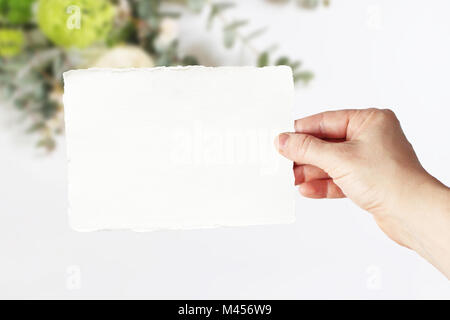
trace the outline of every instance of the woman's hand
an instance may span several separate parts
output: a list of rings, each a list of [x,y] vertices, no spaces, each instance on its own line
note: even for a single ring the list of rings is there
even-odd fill
[[[380,228],[392,239],[402,245],[413,249],[433,263],[449,277],[450,273],[450,193],[449,189],[427,173],[421,165],[411,145],[406,138],[394,113],[390,110],[367,109],[363,110],[346,110],[325,112],[295,121],[295,133],[284,133],[279,135],[275,142],[280,153],[294,162],[294,170],[295,180],[301,194],[311,198],[339,198],[348,197],[360,207],[372,213]]]

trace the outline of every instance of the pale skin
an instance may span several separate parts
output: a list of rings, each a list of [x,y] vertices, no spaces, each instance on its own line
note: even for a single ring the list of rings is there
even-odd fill
[[[397,118],[391,110],[363,109],[324,112],[295,121],[295,132],[281,133],[275,141],[276,147],[281,154],[294,162],[295,183],[303,196],[311,198],[349,198],[360,207],[372,214],[377,224],[386,235],[399,244],[415,251],[431,263],[450,280],[450,189],[428,173],[421,165],[411,145],[405,136]]]

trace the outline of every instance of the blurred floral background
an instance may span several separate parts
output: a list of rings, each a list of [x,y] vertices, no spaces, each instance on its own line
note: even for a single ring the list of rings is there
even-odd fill
[[[20,123],[30,135],[30,139],[35,139],[38,147],[51,152],[56,146],[56,136],[64,132],[62,97],[63,92],[62,73],[70,69],[96,67],[146,67],[203,64],[197,56],[180,54],[178,47],[179,25],[177,20],[184,13],[207,14],[206,33],[215,23],[222,30],[221,35],[224,48],[231,49],[236,46],[243,46],[254,55],[254,64],[258,66],[275,65],[288,65],[293,68],[295,83],[306,84],[314,77],[310,70],[304,69],[298,57],[290,57],[278,52],[276,43],[271,43],[259,48],[252,42],[257,38],[263,38],[267,27],[252,27],[250,19],[234,19],[230,13],[240,2],[204,0],[11,0],[0,0],[0,107],[16,108],[20,115]],[[261,5],[280,5],[295,1],[299,10],[311,10],[321,6],[329,6],[329,0],[261,0]]]

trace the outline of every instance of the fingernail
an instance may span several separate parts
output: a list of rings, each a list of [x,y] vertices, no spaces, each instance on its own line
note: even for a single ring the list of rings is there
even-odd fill
[[[278,138],[277,145],[279,149],[282,149],[286,147],[288,139],[289,139],[289,135],[285,133],[283,133],[278,136]]]

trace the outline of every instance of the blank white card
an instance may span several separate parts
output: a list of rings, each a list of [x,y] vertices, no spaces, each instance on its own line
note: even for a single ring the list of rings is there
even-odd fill
[[[64,97],[68,161],[69,219],[72,228],[78,231],[89,231],[109,229],[129,229],[137,231],[147,231],[159,229],[181,229],[287,223],[294,221],[292,163],[278,154],[272,143],[279,132],[292,130],[293,81],[290,67],[178,67],[138,69],[94,69],[69,71],[64,74],[65,89]]]

